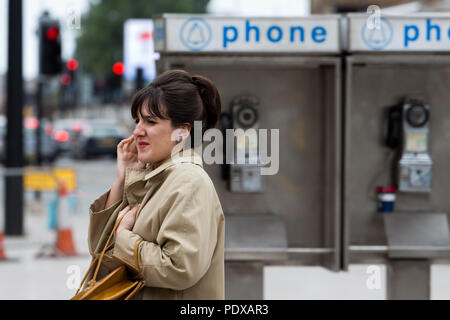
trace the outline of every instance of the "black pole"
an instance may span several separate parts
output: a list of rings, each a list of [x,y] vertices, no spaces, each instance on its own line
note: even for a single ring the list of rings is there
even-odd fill
[[[7,86],[7,115],[8,121],[7,125],[6,146],[6,164],[7,172],[5,180],[5,235],[23,235],[23,178],[22,174],[23,164],[23,120],[22,116],[23,98],[22,57],[22,0],[9,0],[8,33],[8,63]],[[10,170],[14,168],[20,170]]]
[[[36,102],[36,117],[39,122],[39,126],[35,129],[36,149],[36,164],[39,168],[42,164],[42,147],[41,143],[42,129],[42,117],[43,119],[42,112],[43,114],[42,107],[42,98],[43,82],[40,75],[37,82]],[[38,189],[34,193],[35,200],[41,200],[41,193]]]
[[[37,127],[35,131],[36,139],[36,162],[37,166],[41,166],[42,162],[42,147],[41,143],[42,127],[41,122],[43,117],[42,98],[43,81],[39,78],[37,86],[36,101],[36,117],[39,122],[39,126]]]
[[[140,67],[136,69],[136,91],[138,91],[144,87],[144,81],[143,68]]]

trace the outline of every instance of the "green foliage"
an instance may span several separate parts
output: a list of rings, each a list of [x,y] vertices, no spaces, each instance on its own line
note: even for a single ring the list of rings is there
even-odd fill
[[[125,20],[132,18],[152,18],[152,15],[164,13],[205,13],[209,0],[104,0],[92,2],[90,9],[81,19],[81,34],[77,39],[77,43],[75,55],[80,61],[81,68],[86,72],[97,75],[105,75],[109,74],[114,63],[123,59],[123,27]]]

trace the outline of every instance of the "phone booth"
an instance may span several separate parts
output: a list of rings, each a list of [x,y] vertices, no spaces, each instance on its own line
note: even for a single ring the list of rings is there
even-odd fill
[[[387,265],[387,299],[430,299],[430,268],[433,263],[447,263],[450,251],[448,216],[450,209],[450,173],[448,169],[450,137],[449,133],[450,117],[448,110],[450,74],[450,41],[449,36],[450,16],[436,15],[384,16],[375,24],[365,14],[351,14],[346,17],[348,36],[348,48],[345,60],[345,135],[343,215],[343,267],[345,271],[350,263],[381,263]]]
[[[203,75],[212,80],[218,88],[222,98],[222,113],[219,127],[225,135],[226,147],[232,141],[237,141],[232,148],[245,155],[246,162],[204,163],[204,167],[212,179],[220,198],[225,215],[226,230],[225,259],[226,299],[263,299],[263,268],[267,265],[320,265],[337,272],[341,267],[341,129],[341,94],[340,21],[338,15],[331,15],[290,18],[223,17],[206,15],[183,15],[165,14],[155,18],[155,48],[161,55],[156,67],[158,73],[173,69],[183,69],[193,74]],[[270,160],[259,152],[267,142]],[[224,148],[223,159],[229,159],[229,150]]]

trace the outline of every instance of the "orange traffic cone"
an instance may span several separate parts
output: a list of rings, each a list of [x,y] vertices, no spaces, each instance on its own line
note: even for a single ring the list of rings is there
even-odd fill
[[[6,256],[3,244],[4,240],[4,237],[3,232],[0,231],[0,260],[6,260]]]
[[[56,247],[58,251],[64,255],[69,256],[73,256],[77,255],[74,244],[71,229],[59,229],[58,231],[57,238],[57,242]]]
[[[59,184],[58,193],[59,195],[58,202],[57,232],[56,249],[60,254],[67,256],[73,256],[78,255],[75,249],[74,241],[73,240],[72,231],[68,223],[69,216],[69,208],[67,196],[68,194],[68,190],[64,181]]]

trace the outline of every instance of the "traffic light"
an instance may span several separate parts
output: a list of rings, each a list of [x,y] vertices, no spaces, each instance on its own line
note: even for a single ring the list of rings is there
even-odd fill
[[[60,109],[63,111],[73,108],[77,105],[78,95],[77,77],[78,61],[73,58],[64,63],[63,71],[60,77],[60,81],[61,85],[60,90],[61,90]]]
[[[112,73],[108,76],[107,81],[107,100],[110,102],[120,102],[123,97],[122,87],[123,77],[124,70],[125,70],[123,62],[118,62],[113,65],[112,69]]]
[[[46,17],[40,20],[39,31],[39,41],[40,49],[39,61],[40,73],[43,75],[54,75],[58,74],[62,71],[61,48],[60,26],[58,21],[49,19],[47,15]]]
[[[116,62],[113,66],[113,72],[115,75],[122,76],[124,74],[125,68],[124,64],[121,62]]]
[[[60,81],[63,86],[70,86],[74,87],[75,86],[76,78],[76,70],[78,69],[79,63],[78,65],[78,60],[74,58],[73,58],[69,60],[65,63],[65,66],[64,71],[60,77]]]
[[[79,64],[77,59],[73,58],[69,60],[66,63],[66,68],[71,71],[74,71],[78,69]]]
[[[116,62],[113,66],[112,71],[114,72],[110,75],[109,82],[109,86],[110,90],[114,91],[123,89],[122,88],[122,81],[124,70],[125,70],[124,65],[122,62]]]

